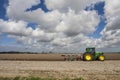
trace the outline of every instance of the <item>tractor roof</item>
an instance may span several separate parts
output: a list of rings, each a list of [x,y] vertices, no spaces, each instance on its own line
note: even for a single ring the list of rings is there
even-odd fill
[[[90,48],[96,48],[94,47],[88,47],[85,49]]]

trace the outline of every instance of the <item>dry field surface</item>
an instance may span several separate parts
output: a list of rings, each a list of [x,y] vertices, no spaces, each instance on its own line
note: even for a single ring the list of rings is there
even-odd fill
[[[33,76],[46,77],[63,78],[70,77],[68,78],[73,78],[82,77],[86,80],[120,80],[120,60],[107,60],[102,62],[100,61],[91,61],[87,62],[81,61],[17,61],[13,60],[15,61],[4,60],[0,60],[0,77],[8,77],[23,76],[21,77]]]

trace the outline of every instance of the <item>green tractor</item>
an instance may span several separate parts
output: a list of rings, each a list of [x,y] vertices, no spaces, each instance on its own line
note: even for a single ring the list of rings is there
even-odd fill
[[[105,53],[101,52],[95,52],[95,48],[93,47],[88,47],[90,48],[86,48],[86,51],[83,55],[83,60],[86,61],[91,61],[95,60],[104,61],[105,60],[105,56],[103,54]]]

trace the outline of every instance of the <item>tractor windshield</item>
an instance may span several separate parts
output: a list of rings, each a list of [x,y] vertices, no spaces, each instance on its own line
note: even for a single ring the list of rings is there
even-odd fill
[[[95,53],[95,48],[86,48],[86,52],[91,53]]]

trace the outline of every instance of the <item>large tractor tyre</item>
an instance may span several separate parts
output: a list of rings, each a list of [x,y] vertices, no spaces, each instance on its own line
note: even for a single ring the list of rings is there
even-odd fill
[[[100,61],[104,61],[105,60],[105,56],[102,54],[98,56],[98,60]]]
[[[88,53],[84,53],[86,54],[83,54],[83,60],[86,61],[92,61],[93,59],[93,58],[92,54]]]

